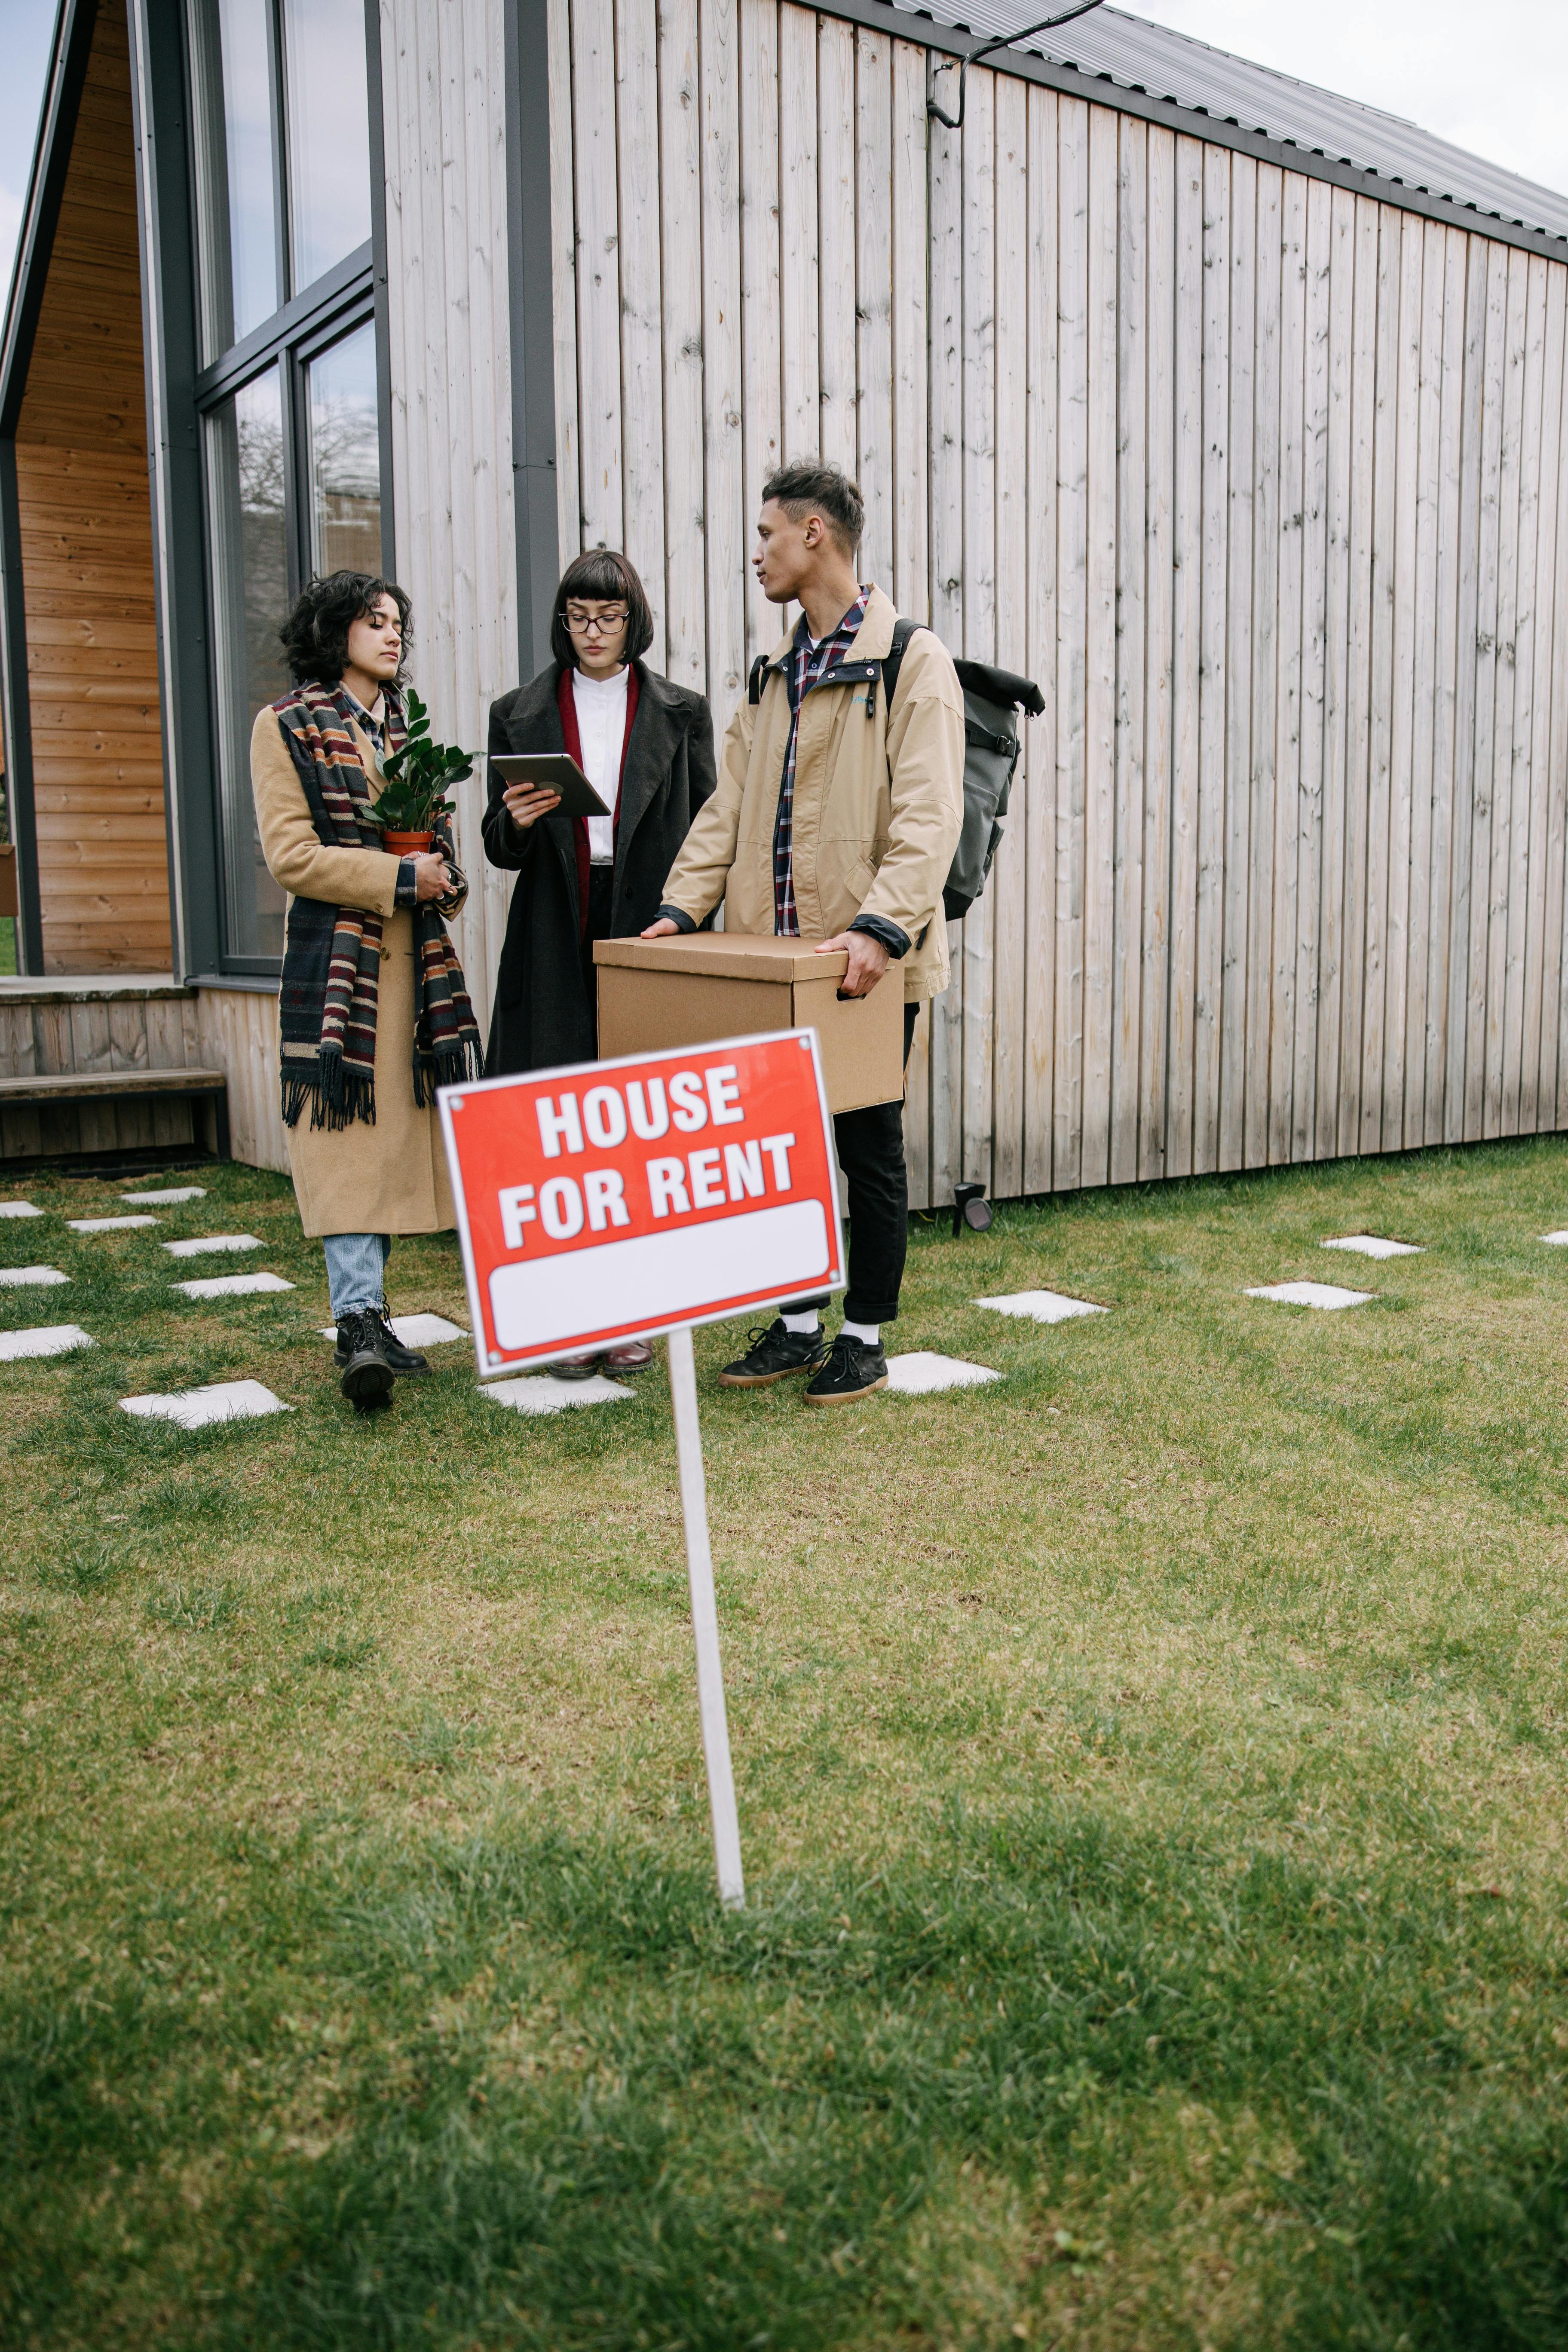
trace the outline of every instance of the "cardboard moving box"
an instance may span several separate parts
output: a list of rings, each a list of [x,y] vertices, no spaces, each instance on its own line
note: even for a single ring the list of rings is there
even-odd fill
[[[902,1097],[903,999],[898,967],[892,966],[868,997],[841,1000],[837,992],[848,960],[842,950],[819,955],[809,942],[782,938],[701,932],[651,940],[636,938],[596,940],[599,1053],[603,1058],[803,1027],[816,1030],[830,1110],[837,1113]]]

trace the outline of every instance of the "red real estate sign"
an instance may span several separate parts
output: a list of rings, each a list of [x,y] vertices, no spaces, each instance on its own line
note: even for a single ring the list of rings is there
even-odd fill
[[[791,1297],[843,1286],[836,1160],[815,1032],[793,1031],[444,1088],[439,1097],[481,1375],[728,1317]]]

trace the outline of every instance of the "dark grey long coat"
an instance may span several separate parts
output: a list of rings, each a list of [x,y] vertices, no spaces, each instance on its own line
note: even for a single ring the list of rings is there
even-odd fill
[[[520,834],[503,807],[503,780],[492,774],[482,836],[489,863],[519,873],[499,971],[486,1066],[491,1076],[593,1059],[596,1054],[595,1016],[583,969],[574,821],[556,812]],[[649,670],[636,663],[639,694],[624,769],[614,877],[611,930],[616,937],[634,934],[656,919],[669,868],[697,812],[715,789],[712,721],[706,699]],[[491,705],[489,741],[490,753],[562,752],[565,748],[557,698],[561,668],[554,665]]]

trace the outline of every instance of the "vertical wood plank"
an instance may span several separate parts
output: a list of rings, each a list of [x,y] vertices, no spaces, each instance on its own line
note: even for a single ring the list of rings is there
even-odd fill
[[[1357,216],[1354,197],[1337,189],[1331,197],[1325,477],[1324,723],[1321,845],[1322,877],[1318,956],[1319,1001],[1314,1055],[1317,1076],[1312,1155],[1330,1158],[1338,1150],[1340,1073],[1342,1060],[1345,929],[1345,844],[1351,735],[1350,655],[1351,551],[1354,443],[1352,367]]]
[[[1503,1132],[1503,1045],[1509,946],[1509,903],[1511,877],[1513,725],[1517,683],[1516,641],[1521,595],[1521,488],[1530,257],[1514,250],[1509,254],[1505,309],[1500,454],[1498,493],[1498,538],[1495,697],[1489,770],[1491,812],[1484,981],[1482,1133],[1489,1138]]]
[[[550,79],[552,352],[555,402],[556,482],[559,542],[563,564],[582,546],[576,331],[576,274],[577,237],[572,99],[571,0],[547,0],[547,34]]]
[[[1024,756],[1026,796],[1026,931],[1024,1182],[1031,1193],[1051,1188],[1055,1090],[1057,945],[1057,800],[1058,681],[1055,610],[1058,549],[1058,102],[1055,93],[1033,87],[1028,93],[1028,266],[1026,283],[1029,398],[1026,424],[1026,585],[1028,673],[1040,684],[1045,711],[1026,726]]]
[[[892,165],[891,169],[893,432],[895,457],[892,562],[893,597],[901,614],[923,621],[930,614],[927,277],[929,236],[925,52],[910,42],[892,43]],[[933,1200],[931,1156],[931,1014],[926,1011],[918,1021],[908,1070],[905,1131],[911,1204],[929,1205]]]
[[[1112,525],[1114,580],[1112,652],[1114,669],[1112,769],[1113,820],[1110,935],[1110,1034],[1108,1177],[1114,1184],[1136,1180],[1139,1161],[1139,1098],[1142,948],[1146,700],[1148,343],[1149,136],[1146,125],[1129,115],[1118,121],[1115,282],[1110,299],[1110,324],[1116,335],[1115,490]]]
[[[707,689],[716,730],[721,737],[744,689],[746,672],[743,571],[747,541],[742,423],[740,109],[738,30],[735,0],[700,0],[703,355],[705,482],[703,506],[707,563]]]
[[[1394,430],[1391,620],[1392,694],[1389,726],[1385,975],[1381,1069],[1378,1079],[1380,1149],[1399,1149],[1404,1139],[1413,857],[1416,822],[1413,806],[1417,644],[1417,576],[1424,227],[1415,215],[1395,215],[1397,287],[1391,395],[1381,422]]]
[[[667,669],[663,383],[663,314],[658,139],[657,0],[616,0],[621,358],[625,550],[645,583],[653,613],[654,635],[646,659],[658,672]]]
[[[1531,766],[1540,550],[1541,462],[1545,364],[1546,261],[1535,255],[1528,259],[1522,376],[1522,416],[1519,460],[1518,596],[1513,625],[1514,690],[1509,778],[1510,814],[1506,899],[1500,1133],[1520,1132],[1520,1097],[1525,1049],[1524,1027],[1530,919],[1532,908]]]
[[[1117,119],[1108,109],[1090,107],[1089,126],[1087,462],[1085,711],[1084,716],[1082,1160],[1084,1180],[1101,1184],[1109,1180],[1113,1017],[1112,971],[1116,955],[1114,877],[1116,837],[1115,712],[1116,709],[1117,283]]]
[[[893,564],[896,499],[893,430],[893,218],[888,197],[892,177],[891,45],[879,34],[860,30],[855,39],[856,146],[855,177],[856,263],[856,473],[866,505],[866,533],[861,554],[862,578],[877,582],[896,601]]]
[[[780,11],[780,101],[783,412],[784,462],[816,455],[821,427],[818,352],[817,20],[815,12],[786,0]]]
[[[755,515],[764,481],[783,463],[779,126],[780,122],[779,0],[740,0],[741,99],[742,436],[744,466],[743,499],[747,521]],[[745,657],[748,668],[757,654],[770,650],[780,635],[778,609],[766,602],[749,560],[744,565],[746,606]]]
[[[1083,1180],[1086,751],[1089,561],[1088,534],[1089,394],[1089,110],[1079,100],[1062,100],[1058,106],[1058,332],[1057,643],[1057,934],[1054,1189],[1075,1189]]]
[[[1331,272],[1333,268],[1333,194],[1320,180],[1307,183],[1307,251],[1305,255],[1305,383],[1302,387],[1302,684],[1300,697],[1300,794],[1295,828],[1295,1036],[1290,1044],[1290,1160],[1310,1160],[1317,1148],[1317,1023],[1321,979],[1321,915],[1328,880],[1323,866],[1323,751],[1328,716],[1328,336],[1331,332]]]
[[[1028,633],[1027,493],[1029,376],[1028,300],[1016,299],[1029,274],[1027,86],[1013,76],[997,76],[995,131],[995,284],[1002,297],[995,306],[995,657],[1003,668],[1032,676]],[[994,899],[993,1190],[1001,1198],[1017,1197],[1025,1189],[1024,1153],[1027,935],[1028,772],[1021,759],[1015,778],[1004,838],[988,887]],[[1020,730],[1030,723],[1018,714]]]
[[[1530,1134],[1555,1125],[1555,1088],[1543,1097],[1541,1080],[1547,986],[1547,937],[1560,935],[1561,916],[1552,923],[1552,888],[1561,889],[1563,829],[1554,821],[1552,760],[1553,669],[1559,553],[1558,478],[1562,459],[1562,416],[1564,391],[1564,314],[1568,273],[1555,268],[1544,269],[1543,375],[1539,440],[1536,584],[1531,731],[1529,751],[1530,810],[1529,909],[1525,958],[1523,1034],[1517,1131]],[[1551,1107],[1543,1121],[1542,1099]]]
[[[1279,599],[1273,809],[1258,808],[1259,824],[1272,821],[1274,887],[1268,935],[1269,969],[1266,1013],[1268,1079],[1266,1130],[1259,1139],[1260,1155],[1276,1163],[1289,1160],[1293,1139],[1295,1057],[1298,1031],[1295,1003],[1300,942],[1299,895],[1304,786],[1302,755],[1305,656],[1308,211],[1310,184],[1296,173],[1283,175],[1280,204],[1279,391],[1277,594]]]
[[[664,297],[664,405],[667,647],[669,677],[679,685],[708,692],[706,524],[705,505],[702,239],[701,114],[696,0],[661,0],[658,16],[661,216]]]
[[[1487,1003],[1495,740],[1500,682],[1498,659],[1504,404],[1507,371],[1509,257],[1506,247],[1485,247],[1486,314],[1480,383],[1479,520],[1477,547],[1474,646],[1473,759],[1468,903],[1468,925],[1465,1018],[1463,1136],[1467,1140],[1478,1139],[1485,1130]],[[1469,668],[1468,644],[1461,639],[1461,659]]]
[[[1226,1034],[1232,1032],[1231,999],[1241,998],[1241,1065],[1226,1098],[1227,1126],[1240,1117],[1239,1165],[1265,1162],[1268,1146],[1270,986],[1276,876],[1281,594],[1281,351],[1282,181],[1276,168],[1261,163],[1257,170],[1255,251],[1248,275],[1253,304],[1250,341],[1253,355],[1248,475],[1251,502],[1247,577],[1234,584],[1232,673],[1238,688],[1245,668],[1249,691],[1246,723],[1233,719],[1243,840],[1234,874],[1227,856],[1227,895],[1237,902],[1239,951],[1226,976]],[[1241,332],[1233,300],[1233,337]],[[1232,456],[1239,467],[1243,455],[1237,446]]]
[[[1444,1139],[1452,1143],[1468,1138],[1471,1115],[1470,1069],[1479,1062],[1471,1046],[1470,975],[1477,924],[1472,887],[1479,819],[1476,811],[1481,695],[1481,676],[1482,611],[1485,601],[1487,643],[1495,625],[1495,494],[1489,515],[1486,486],[1496,456],[1486,447],[1497,409],[1487,399],[1488,351],[1492,340],[1494,291],[1490,248],[1484,238],[1467,238],[1463,390],[1461,421],[1455,742],[1456,772],[1450,894],[1447,1077],[1445,1082]],[[1479,884],[1483,942],[1486,886],[1484,863]],[[1474,1094],[1475,1133],[1479,1129],[1479,1081]],[[1484,577],[1489,551],[1491,581]]]
[[[1564,867],[1568,790],[1568,351],[1564,352],[1563,390],[1554,408],[1559,450],[1556,487],[1556,521],[1551,664],[1552,690],[1548,764],[1548,866],[1538,1124],[1544,1129],[1563,1125],[1563,1078],[1567,1074],[1561,1048],[1561,1025],[1568,1002],[1568,991],[1563,988],[1563,967],[1568,959]],[[1553,273],[1554,299],[1562,306],[1568,285]]]
[[[1374,484],[1379,302],[1379,213],[1374,204],[1356,198],[1354,291],[1351,356],[1351,496],[1348,709],[1343,892],[1344,940],[1339,1106],[1339,1150],[1345,1153],[1360,1150],[1363,1129],[1364,1005],[1367,919],[1368,834],[1373,725]]]
[[[1224,809],[1219,888],[1221,954],[1217,1165],[1239,1168],[1245,1157],[1247,968],[1252,818],[1250,778],[1255,482],[1254,466],[1256,380],[1260,354],[1257,329],[1259,167],[1250,156],[1232,155],[1230,164],[1229,310],[1226,373],[1228,404],[1227,569],[1223,589],[1226,686],[1221,765]],[[1277,339],[1268,363],[1277,399]],[[1266,624],[1272,630],[1271,600]]]
[[[1461,544],[1461,466],[1467,374],[1466,338],[1468,239],[1458,232],[1446,229],[1443,238],[1436,537],[1437,541],[1434,655],[1431,877],[1424,1050],[1426,1058],[1422,1140],[1430,1144],[1443,1140],[1447,1113],[1455,857],[1460,834],[1458,735]]]
[[[932,122],[930,134],[930,351],[929,354],[931,622],[950,649],[963,645],[963,137]],[[931,1186],[933,1201],[944,1203],[962,1172],[962,940],[957,927],[948,927],[954,982],[932,1004],[930,1019]]]
[[[855,172],[856,152],[854,29],[843,19],[822,15],[818,19],[817,73],[818,143],[817,157],[819,344],[819,424],[816,446],[828,461],[839,464],[853,475],[856,466],[856,253]]]
[[[1220,1164],[1221,1021],[1225,928],[1228,546],[1230,479],[1229,438],[1233,409],[1231,369],[1231,156],[1211,148],[1204,152],[1203,518],[1200,653],[1198,837],[1193,1167],[1205,1173]]]
[[[1144,470],[1145,565],[1143,811],[1138,1103],[1137,1176],[1147,1181],[1166,1173],[1167,1045],[1170,1013],[1170,939],[1173,737],[1173,688],[1174,483],[1175,479],[1176,143],[1173,134],[1158,125],[1148,130],[1146,292],[1147,357]]]
[[[1438,723],[1438,573],[1443,473],[1442,390],[1446,230],[1433,223],[1423,233],[1417,353],[1415,581],[1413,597],[1413,703],[1410,764],[1409,927],[1404,1053],[1404,1113],[1400,1139],[1406,1149],[1421,1145],[1426,1133],[1427,996],[1431,954],[1436,728]]]
[[[963,138],[963,651],[965,656],[994,664],[996,637],[995,310],[996,307],[994,100],[998,77],[987,71],[972,78]],[[963,1120],[961,1162],[963,1178],[990,1186],[992,1179],[993,1083],[992,1056],[994,889],[988,889],[957,930],[962,970]]]
[[[1198,908],[1200,861],[1204,498],[1206,455],[1204,357],[1208,317],[1204,149],[1198,141],[1179,136],[1176,142],[1175,196],[1174,436],[1173,509],[1172,835],[1166,1173],[1185,1176],[1196,1166],[1195,1089],[1198,1050]]]
[[[578,231],[577,334],[580,386],[582,530],[584,544],[620,547],[625,540],[620,358],[621,285],[615,109],[605,99],[616,87],[614,0],[573,0],[574,93],[574,151]]]

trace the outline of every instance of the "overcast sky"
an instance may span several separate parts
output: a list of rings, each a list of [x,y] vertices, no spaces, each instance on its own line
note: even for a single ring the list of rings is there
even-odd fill
[[[1556,190],[1568,192],[1568,0],[1142,0],[1138,12],[1214,45],[1385,109]],[[8,285],[56,11],[52,0],[0,0],[0,284]]]

